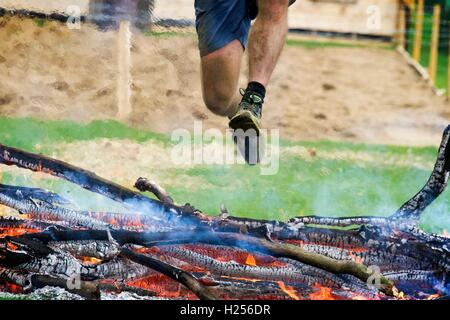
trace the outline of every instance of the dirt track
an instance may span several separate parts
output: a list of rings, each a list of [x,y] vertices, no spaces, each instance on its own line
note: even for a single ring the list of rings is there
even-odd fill
[[[286,47],[270,87],[264,113],[264,125],[269,128],[280,128],[282,137],[301,140],[311,139],[340,140],[359,142],[422,145],[436,144],[440,139],[441,131],[450,118],[450,104],[433,93],[395,51],[375,48],[320,48]],[[0,19],[0,116],[33,116],[45,119],[69,119],[79,121],[114,118],[116,113],[116,45],[114,32],[101,32],[88,25],[83,25],[82,30],[70,30],[60,23],[48,22],[41,28],[31,20]],[[227,121],[209,113],[202,104],[199,71],[199,61],[195,35],[171,36],[166,38],[135,35],[133,53],[133,113],[127,123],[137,127],[160,132],[168,132],[181,127],[192,129],[194,120],[203,120],[205,127],[226,128]]]

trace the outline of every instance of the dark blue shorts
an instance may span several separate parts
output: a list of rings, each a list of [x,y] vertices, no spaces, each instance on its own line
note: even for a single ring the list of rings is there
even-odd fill
[[[246,47],[251,21],[247,8],[247,0],[195,0],[196,22],[196,26],[199,42],[200,56],[204,56],[225,46],[235,40],[239,40],[243,47]]]

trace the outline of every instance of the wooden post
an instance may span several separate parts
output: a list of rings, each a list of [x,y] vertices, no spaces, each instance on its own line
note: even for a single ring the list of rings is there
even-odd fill
[[[401,48],[405,48],[405,41],[406,29],[406,25],[405,8],[401,1],[399,4],[398,29],[398,33],[397,38],[398,44]]]
[[[132,113],[131,100],[131,96],[132,92],[131,88],[132,84],[131,65],[131,25],[130,21],[122,20],[119,25],[118,42],[118,75],[117,88],[118,110],[117,118],[121,119],[125,119]]]
[[[430,53],[429,70],[430,78],[433,84],[435,84],[436,78],[437,67],[438,59],[439,37],[440,27],[440,21],[441,7],[439,4],[435,4],[433,12],[433,24],[431,44]]]
[[[448,73],[447,78],[448,76],[447,82],[448,86],[447,89],[447,94],[449,101],[450,99],[450,38],[448,41],[448,49],[447,47],[448,53],[448,63],[447,67],[448,69]],[[448,25],[446,29],[448,32],[450,28]]]
[[[424,0],[418,0],[418,4],[416,12],[415,27],[414,43],[413,54],[413,59],[420,63],[420,59],[422,43],[423,22],[424,12]]]

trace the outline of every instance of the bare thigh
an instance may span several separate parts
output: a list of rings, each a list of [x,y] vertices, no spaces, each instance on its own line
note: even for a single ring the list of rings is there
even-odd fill
[[[222,116],[228,116],[233,115],[236,109],[237,90],[243,54],[244,50],[239,40],[235,40],[224,47],[218,50],[206,55],[201,58],[202,80],[203,97],[206,105],[212,112]]]

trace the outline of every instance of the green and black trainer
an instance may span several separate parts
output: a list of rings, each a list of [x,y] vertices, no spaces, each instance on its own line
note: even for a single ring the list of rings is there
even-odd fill
[[[255,83],[250,83],[247,90],[241,89],[240,92],[243,97],[236,114],[231,119],[229,124],[230,128],[234,130],[233,137],[239,151],[244,158],[247,164],[254,165],[260,163],[265,151],[264,137],[261,132],[261,126],[262,108],[264,101],[265,89],[262,85]]]
[[[246,90],[240,88],[240,92],[243,97],[241,102],[239,105],[237,113],[230,119],[229,126],[231,129],[236,130],[241,129],[245,132],[251,129],[255,130],[256,135],[259,135],[261,127],[262,107],[264,102],[264,98],[260,95],[248,89]]]

